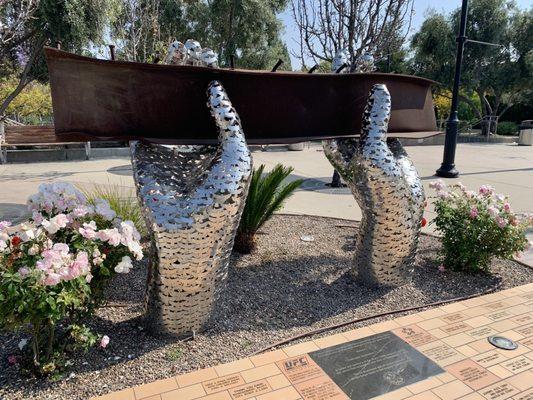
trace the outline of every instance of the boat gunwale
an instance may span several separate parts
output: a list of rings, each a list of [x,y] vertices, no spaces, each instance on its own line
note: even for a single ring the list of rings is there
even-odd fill
[[[381,72],[363,73],[334,74],[330,73],[323,73],[311,74],[306,72],[294,71],[273,71],[245,69],[214,68],[203,66],[177,65],[145,63],[133,61],[101,59],[97,58],[80,55],[57,49],[52,47],[45,46],[44,49],[47,58],[76,60],[95,64],[112,65],[118,67],[123,66],[134,67],[139,69],[154,70],[177,70],[180,72],[189,72],[193,73],[208,72],[215,74],[221,73],[225,74],[250,75],[255,76],[259,75],[278,76],[309,79],[310,78],[317,79],[317,77],[332,79],[346,79],[350,77],[381,76],[401,80],[417,81],[421,83],[432,85],[441,85],[440,83],[427,78],[404,74],[386,73]]]

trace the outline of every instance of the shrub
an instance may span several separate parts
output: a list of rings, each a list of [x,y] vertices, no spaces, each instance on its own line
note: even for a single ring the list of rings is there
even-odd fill
[[[503,121],[498,123],[497,128],[497,134],[502,135],[508,136],[517,135],[519,130],[519,128],[517,124],[513,122],[507,121]]]
[[[104,286],[115,273],[127,273],[132,266],[131,256],[139,260],[143,257],[139,234],[131,221],[120,220],[108,202],[102,199],[94,199],[94,205],[89,204],[85,196],[70,184],[58,182],[39,186],[39,192],[28,199],[28,208],[33,213],[30,220],[16,228],[11,228],[9,222],[0,222],[0,329],[21,330],[31,336],[31,350],[23,353],[23,365],[39,373],[55,373],[68,364],[67,358],[70,353],[88,348],[98,342],[98,336],[79,322],[101,302]],[[24,349],[27,340],[23,339],[18,348]],[[102,346],[107,345],[108,338],[102,337]]]
[[[303,183],[303,179],[298,179],[284,185],[283,182],[293,171],[292,167],[285,168],[281,164],[277,164],[271,171],[263,177],[264,165],[253,171],[247,198],[236,236],[234,249],[239,253],[248,254],[256,247],[255,234],[264,223],[272,216],[274,212],[280,209],[286,199]]]
[[[443,255],[442,261],[444,267],[455,270],[474,271],[488,271],[492,257],[508,259],[529,246],[525,233],[526,229],[533,223],[530,216],[520,220],[517,215],[513,212],[506,196],[496,194],[491,186],[481,186],[478,192],[468,191],[461,183],[448,187],[440,180],[429,184],[437,193],[435,204],[436,217],[433,222],[442,235]]]

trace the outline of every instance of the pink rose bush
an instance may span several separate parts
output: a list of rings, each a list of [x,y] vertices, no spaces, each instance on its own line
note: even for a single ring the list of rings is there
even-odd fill
[[[16,227],[5,221],[0,221],[0,329],[24,330],[32,336],[33,345],[28,347],[33,349],[32,365],[41,372],[55,371],[55,354],[63,354],[65,347],[59,352],[55,351],[56,343],[66,347],[68,342],[64,337],[83,343],[85,347],[96,344],[98,339],[85,327],[72,322],[62,333],[56,332],[60,322],[65,326],[64,321],[75,322],[87,315],[102,301],[105,285],[115,273],[128,273],[133,267],[133,259],[141,260],[143,256],[141,237],[132,221],[122,221],[106,200],[98,199],[89,203],[83,193],[70,184],[63,182],[40,185],[39,191],[28,199],[28,207],[33,216],[26,222]],[[50,340],[53,344],[52,348],[39,345]]]
[[[435,190],[434,203],[437,216],[432,222],[436,225],[437,231],[442,234],[443,251],[442,266],[453,270],[488,271],[492,258],[511,258],[529,246],[525,233],[529,226],[533,226],[533,218],[529,215],[519,216],[513,211],[506,195],[498,194],[490,185],[483,185],[476,191],[470,191],[460,183],[448,186],[441,180],[430,183],[430,187]]]

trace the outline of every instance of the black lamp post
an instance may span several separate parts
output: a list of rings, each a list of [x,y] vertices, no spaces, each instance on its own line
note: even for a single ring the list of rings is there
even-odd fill
[[[464,46],[467,40],[465,35],[466,27],[468,4],[468,0],[462,0],[462,5],[460,25],[459,35],[456,40],[457,42],[457,50],[454,82],[450,115],[446,123],[446,132],[443,159],[441,166],[436,172],[437,176],[448,178],[454,178],[458,176],[459,172],[455,167],[455,157],[457,141],[459,120],[458,117],[458,101],[462,62]]]

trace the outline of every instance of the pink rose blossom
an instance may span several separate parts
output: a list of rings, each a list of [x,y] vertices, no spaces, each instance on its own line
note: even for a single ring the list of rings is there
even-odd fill
[[[446,185],[443,181],[439,179],[440,180],[432,181],[429,185],[429,187],[434,189],[438,191],[440,191],[446,187]]]
[[[117,228],[112,228],[114,229],[105,229],[97,232],[97,238],[103,241],[107,242],[111,245],[116,247],[120,244],[122,236],[121,235]]]
[[[55,243],[52,248],[52,250],[58,252],[62,254],[60,255],[66,255],[68,254],[70,250],[68,245],[64,243]]]
[[[491,206],[487,208],[489,215],[493,216],[493,217],[499,214],[499,210],[495,207],[493,206]]]
[[[437,192],[437,196],[441,199],[445,199],[450,198],[450,193],[445,190],[441,190]]]
[[[100,345],[102,348],[106,348],[110,341],[110,338],[106,335],[105,335],[101,338]]]
[[[48,286],[54,286],[58,284],[61,280],[61,275],[53,272],[50,272],[46,277],[44,281],[44,284]]]
[[[470,216],[470,218],[475,219],[478,215],[478,211],[476,207],[472,207],[469,214]]]
[[[77,254],[77,255],[75,260],[69,268],[70,271],[69,278],[74,279],[89,272],[89,268],[88,255],[86,252],[81,252]]]
[[[482,185],[479,189],[479,193],[482,195],[491,195],[493,192],[494,194],[494,188],[493,188],[489,185]]]
[[[504,228],[507,226],[508,222],[506,219],[500,216],[497,216],[495,219],[496,222],[499,227],[503,229]]]
[[[510,213],[511,211],[511,207],[509,203],[504,203],[503,208],[506,212]]]
[[[26,267],[22,267],[18,270],[18,274],[22,277],[23,277],[29,274],[30,272],[30,270]]]
[[[83,237],[87,239],[91,240],[97,237],[96,231],[97,227],[95,222],[94,221],[90,221],[90,223],[84,223],[82,227],[78,230]]]

